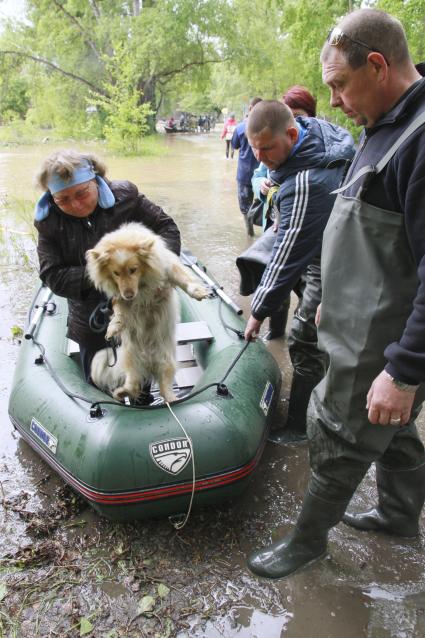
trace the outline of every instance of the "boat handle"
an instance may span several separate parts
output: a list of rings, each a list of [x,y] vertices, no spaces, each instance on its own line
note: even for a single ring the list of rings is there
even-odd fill
[[[33,338],[34,333],[39,323],[42,316],[46,310],[49,301],[53,293],[50,289],[47,289],[45,296],[41,304],[36,305],[37,310],[36,310],[27,330],[24,335],[25,339],[29,340]]]

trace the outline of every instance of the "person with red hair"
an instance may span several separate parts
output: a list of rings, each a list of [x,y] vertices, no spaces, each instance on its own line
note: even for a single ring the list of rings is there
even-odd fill
[[[287,90],[282,96],[280,101],[287,105],[291,110],[294,116],[316,117],[316,110],[317,100],[304,86],[298,85],[294,85]]]

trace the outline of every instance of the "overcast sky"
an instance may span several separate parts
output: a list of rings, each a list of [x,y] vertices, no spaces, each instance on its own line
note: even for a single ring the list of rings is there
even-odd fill
[[[25,0],[0,0],[0,17],[8,16],[9,17],[14,17],[18,18],[22,16],[24,12]]]

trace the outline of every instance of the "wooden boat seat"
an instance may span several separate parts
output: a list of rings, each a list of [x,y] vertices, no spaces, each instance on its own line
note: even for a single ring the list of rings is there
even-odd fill
[[[208,324],[204,321],[194,322],[178,323],[176,327],[176,339],[178,344],[185,344],[190,342],[205,341],[210,341],[214,338],[208,326]]]
[[[195,342],[206,341],[208,342],[213,340],[213,336],[208,326],[207,322],[203,321],[195,322],[178,323],[176,327],[177,355],[178,368],[175,379],[176,390],[186,390],[192,388],[199,380],[203,371],[197,364],[195,358],[193,348],[191,344]],[[79,351],[79,344],[67,338],[67,352],[68,356],[76,355]],[[153,392],[157,391],[158,387],[156,383],[152,387]]]

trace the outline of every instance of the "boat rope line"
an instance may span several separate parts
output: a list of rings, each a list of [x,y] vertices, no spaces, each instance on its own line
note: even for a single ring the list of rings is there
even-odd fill
[[[219,300],[219,305],[218,309],[219,317],[223,325],[226,329],[231,331],[235,333],[240,339],[244,339],[244,332],[241,330],[235,328],[226,323],[224,319],[222,309],[223,305],[223,301],[220,297]]]
[[[146,410],[164,409],[165,404],[159,404],[143,406],[127,404],[111,400],[107,400],[93,401],[93,399],[73,392],[66,387],[47,358],[45,347],[31,335],[31,340],[39,349],[41,354],[34,362],[39,365],[44,363],[53,379],[63,392],[70,398],[79,400],[91,404],[90,411],[90,416],[94,418],[102,416],[101,405],[112,405],[129,409]],[[212,382],[174,401],[172,405],[177,405],[186,401],[198,395],[211,388],[216,388],[218,394],[225,396],[229,396],[229,391],[224,382],[238,361],[251,342],[246,342],[232,362],[222,379],[217,382]]]
[[[196,484],[195,463],[194,449],[193,446],[192,441],[180,420],[170,406],[169,402],[166,402],[166,405],[172,415],[181,428],[188,442],[191,453],[192,465],[192,488],[190,500],[187,512],[183,520],[173,520],[173,516],[169,516],[169,520],[173,526],[177,530],[181,530],[186,524],[189,519],[192,507],[195,491]]]
[[[101,405],[112,405],[129,409],[146,410],[151,410],[162,409],[167,406],[163,403],[147,405],[138,405],[126,404],[112,400],[104,400],[94,401],[93,399],[71,391],[65,385],[46,356],[46,349],[43,344],[36,339],[33,334],[34,330],[30,330],[24,337],[31,340],[40,349],[40,356],[34,361],[38,365],[45,364],[52,378],[64,393],[67,396],[72,399],[77,399],[90,404],[90,416],[93,418],[100,418],[103,414]],[[211,388],[215,388],[218,395],[225,396],[231,396],[225,382],[230,373],[233,369],[250,344],[250,341],[246,341],[229,366],[221,380],[217,382],[212,382],[184,396],[173,401],[173,405],[178,405],[191,399]],[[244,332],[233,327],[226,323],[223,317],[222,310],[223,299],[219,298],[219,317],[225,328],[235,333],[240,339],[244,339]],[[47,302],[39,306],[35,306],[34,301],[30,310],[36,307],[42,308],[45,313],[47,310]],[[41,286],[35,298],[36,298],[43,286]],[[27,320],[30,321],[30,312]]]

